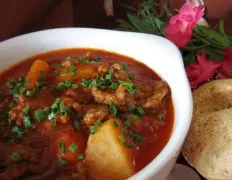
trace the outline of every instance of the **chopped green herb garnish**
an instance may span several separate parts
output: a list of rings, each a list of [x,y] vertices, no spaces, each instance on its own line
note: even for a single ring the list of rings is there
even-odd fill
[[[60,141],[58,144],[59,151],[63,154],[65,153],[65,145],[64,141]]]
[[[74,81],[67,79],[69,80],[66,80],[62,82],[59,83],[56,87],[57,90],[63,90],[68,88],[77,89],[78,88],[78,84],[74,83],[72,82]]]
[[[164,121],[165,117],[164,114],[160,113],[159,112],[158,117],[159,121]]]
[[[90,134],[93,135],[94,135],[102,124],[100,120],[98,120],[93,124],[94,125],[90,127]]]
[[[129,129],[127,133],[128,135],[128,136],[132,138],[135,142],[139,143],[143,141],[144,139],[144,137],[140,135],[140,134],[134,131],[130,130]]]
[[[57,160],[60,166],[64,166],[67,162],[68,161],[64,158],[59,157]]]
[[[78,60],[80,63],[87,64],[97,64],[97,62],[93,60],[91,60],[91,61],[84,57],[79,57]]]
[[[54,71],[52,74],[55,76],[59,76],[60,74],[60,72],[58,71]]]
[[[113,122],[113,124],[115,127],[119,127],[120,125],[120,124],[119,120],[115,119]]]
[[[62,68],[62,65],[57,63],[53,65],[55,69],[59,69]]]
[[[21,160],[21,155],[17,152],[13,152],[10,157],[12,161],[16,161],[14,162],[19,161]]]
[[[129,112],[133,112],[135,110],[136,106],[133,104],[129,104],[128,106],[128,110]]]
[[[78,158],[79,160],[83,160],[85,158],[84,155],[85,154],[80,153],[82,154],[78,154]]]
[[[72,143],[69,147],[69,151],[73,153],[75,153],[78,148],[78,145],[76,143]]]
[[[25,129],[26,128],[31,128],[32,126],[31,119],[29,113],[30,113],[30,109],[27,105],[27,107],[25,107],[23,111],[24,111],[24,115],[23,120]]]
[[[15,133],[18,137],[22,138],[24,135],[24,130],[20,127],[16,125],[12,127],[12,132]]]
[[[109,87],[109,88],[114,90],[118,89],[119,84],[114,82],[112,82],[110,86]]]
[[[70,113],[70,111],[69,107],[65,106],[63,102],[62,102],[60,98],[57,98],[53,104],[51,105],[51,109],[49,114],[48,116],[48,120],[52,120],[53,119],[59,115],[66,116]]]
[[[39,121],[37,122],[42,122],[47,118],[48,112],[44,110],[39,109],[34,111],[34,116],[35,120]]]
[[[109,107],[109,111],[112,115],[116,116],[117,114],[117,108],[115,104],[111,101],[110,100]]]
[[[140,106],[136,107],[136,109],[140,116],[144,115],[145,113],[144,109]]]
[[[133,147],[133,144],[129,142],[125,139],[124,135],[120,134],[122,135],[119,135],[119,139],[123,145],[124,144],[126,147],[130,148]]]
[[[133,114],[132,113],[130,119],[126,120],[124,123],[124,124],[126,127],[130,127],[135,121],[139,120],[139,117],[137,115]]]
[[[66,57],[66,60],[70,61],[74,59],[75,58],[71,56],[67,56],[69,57]]]
[[[124,85],[126,89],[130,94],[134,94],[138,89],[137,87],[132,84],[132,83],[120,80],[119,79],[119,83],[123,85],[123,87]]]

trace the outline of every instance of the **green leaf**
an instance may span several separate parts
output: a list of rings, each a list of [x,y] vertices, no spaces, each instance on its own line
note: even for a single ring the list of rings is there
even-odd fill
[[[76,143],[72,143],[69,147],[69,151],[73,153],[75,153],[78,148],[78,145]]]
[[[90,127],[90,134],[93,135],[95,134],[102,124],[100,120],[97,120],[94,124],[94,125]]]
[[[17,152],[13,152],[10,157],[12,161],[16,161],[14,162],[19,161],[21,160],[21,155]]]
[[[110,103],[109,101],[109,111],[112,115],[116,116],[117,114],[117,108],[115,104],[111,101]]]
[[[61,153],[64,154],[65,152],[65,145],[64,141],[60,141],[58,144],[58,147]]]
[[[60,166],[64,166],[67,162],[68,161],[64,158],[59,157],[57,160]]]
[[[222,18],[219,22],[219,32],[224,35],[226,36],[226,34],[224,28],[224,20]]]

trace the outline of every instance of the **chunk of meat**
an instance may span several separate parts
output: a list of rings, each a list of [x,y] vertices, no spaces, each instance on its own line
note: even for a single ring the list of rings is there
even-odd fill
[[[120,64],[116,63],[115,62],[112,66],[115,71],[114,73],[114,77],[118,80],[123,80],[124,81],[131,82],[130,77],[129,79],[128,73],[122,70],[122,66]]]
[[[70,108],[73,108],[76,112],[80,112],[81,111],[81,107],[79,103],[77,102],[72,98],[67,97],[63,97],[62,100],[62,101],[64,104],[65,105]]]
[[[52,165],[52,158],[53,158],[51,149],[49,147],[49,142],[48,138],[43,137],[35,135],[31,135],[34,137],[29,138],[25,137],[22,144],[8,143],[10,142],[6,143],[1,142],[0,145],[0,166],[4,168],[4,171],[0,172],[0,179],[12,179],[28,174],[36,174],[43,173],[50,169]],[[20,158],[19,161],[12,161],[11,156],[14,152],[18,153]]]
[[[87,127],[91,127],[95,121],[99,120],[101,121],[107,117],[108,115],[108,108],[105,106],[97,106],[93,108],[91,108],[88,110],[87,111],[84,115],[83,120],[84,118],[84,122]]]
[[[104,92],[95,87],[92,87],[92,95],[93,95],[96,102],[105,104],[109,104],[110,102],[114,102],[116,105],[121,106],[125,105],[129,103],[133,103],[133,97],[127,93],[125,88],[121,83],[115,93]]]
[[[65,93],[65,95],[74,99],[76,103],[77,102],[81,104],[85,104],[91,102],[93,100],[93,96],[90,89],[88,88],[84,88],[78,87],[80,88],[73,90],[75,89],[68,89]]]
[[[144,108],[155,108],[160,105],[165,96],[169,93],[169,87],[167,83],[163,81],[158,81],[155,85],[153,92],[153,95],[147,98],[144,104],[143,105]]]
[[[89,173],[89,175],[95,179],[108,180],[106,179],[117,180],[126,179],[134,173],[134,169],[132,163],[132,149],[125,146],[119,139],[119,137],[121,134],[120,128],[116,128],[113,124],[114,120],[113,118],[105,122],[98,130],[95,135],[90,135],[87,143],[86,156],[86,162]]]
[[[105,63],[102,63],[98,65],[98,74],[100,75],[104,75],[108,73],[109,71],[109,65]]]

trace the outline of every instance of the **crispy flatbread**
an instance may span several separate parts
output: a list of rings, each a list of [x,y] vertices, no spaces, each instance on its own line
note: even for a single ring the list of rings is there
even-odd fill
[[[227,180],[232,180],[232,79],[227,80],[218,80],[207,83],[199,88],[193,92],[194,109],[192,123],[182,151],[183,154],[188,163],[197,169],[204,177],[208,179]]]

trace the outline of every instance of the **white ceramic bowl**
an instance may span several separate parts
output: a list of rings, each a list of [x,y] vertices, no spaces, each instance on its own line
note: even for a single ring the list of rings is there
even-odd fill
[[[185,72],[182,57],[177,47],[167,40],[157,36],[139,33],[124,32],[107,30],[80,28],[66,28],[62,29],[57,29],[41,31],[20,36],[0,43],[0,69],[3,69],[23,59],[33,55],[52,50],[64,48],[77,48],[81,47],[101,49],[114,52],[128,56],[144,63],[154,70],[162,79],[166,80],[171,88],[171,90],[174,106],[174,127],[170,139],[164,148],[155,159],[139,172],[130,178],[130,180],[145,180],[149,179],[154,180],[162,180],[167,178],[175,163],[180,151],[190,125],[192,113],[192,99],[191,92]]]

